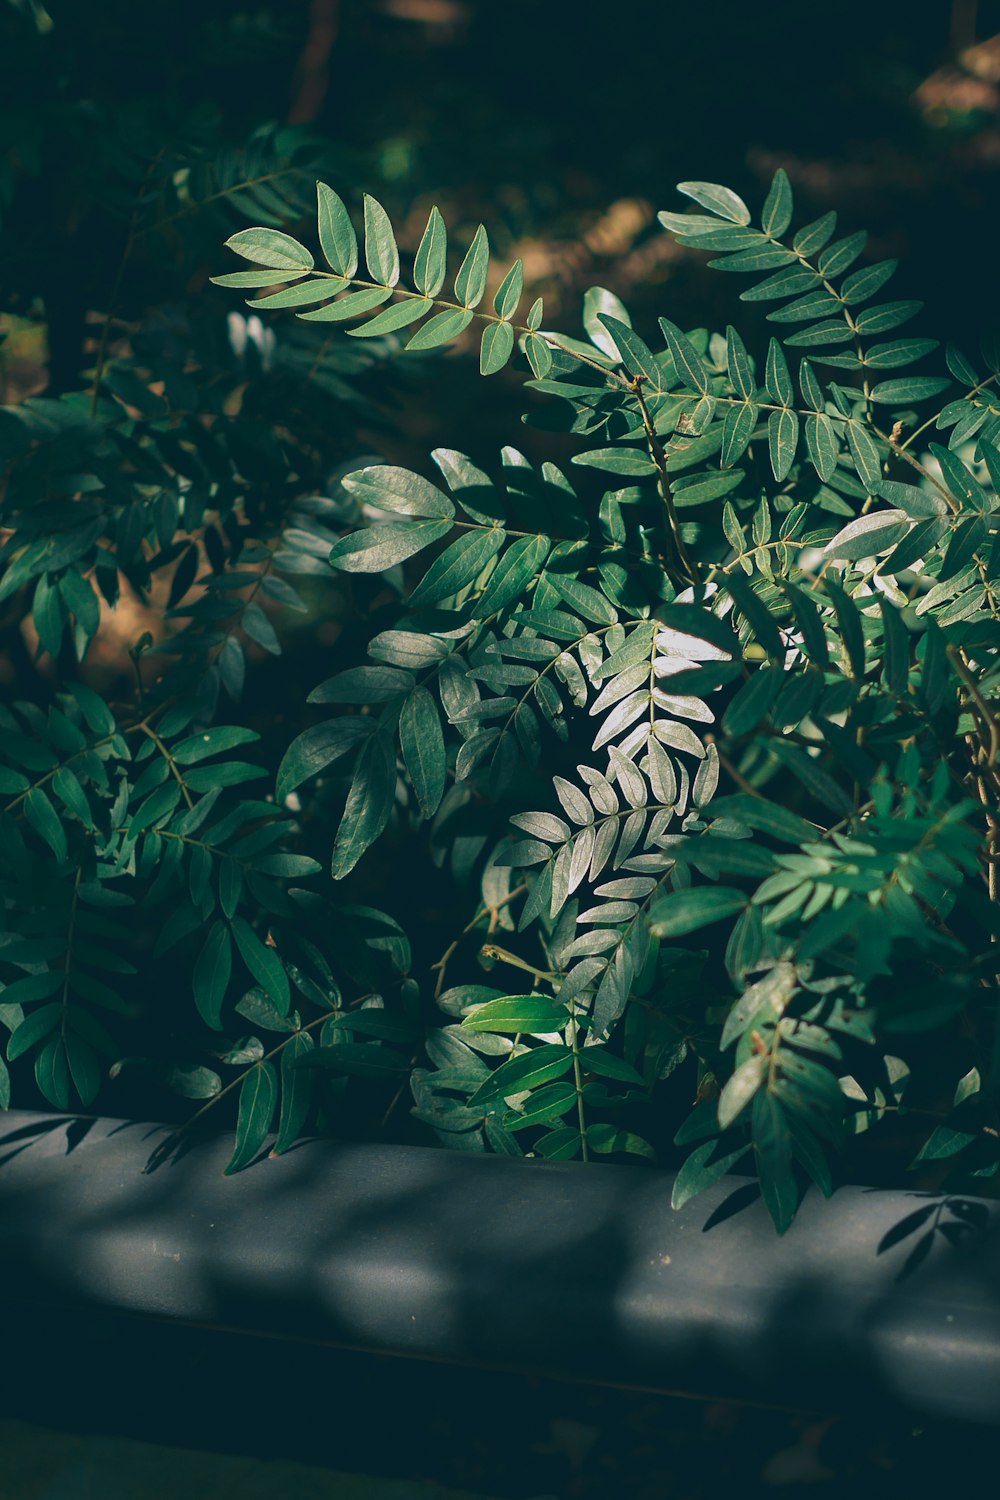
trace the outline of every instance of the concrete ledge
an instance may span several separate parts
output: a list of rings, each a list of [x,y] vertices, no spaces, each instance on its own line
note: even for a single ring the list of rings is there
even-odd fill
[[[679,1213],[670,1210],[670,1174],[638,1168],[521,1161],[420,1148],[312,1142],[225,1179],[228,1140],[205,1142],[146,1176],[142,1170],[165,1127],[12,1112],[0,1121],[0,1268],[8,1298],[18,1303],[134,1314],[385,1353],[643,1387],[842,1410],[879,1398],[919,1417],[1000,1423],[1000,1203],[844,1187],[828,1202],[811,1193],[787,1236],[778,1240],[751,1183],[729,1178]]]

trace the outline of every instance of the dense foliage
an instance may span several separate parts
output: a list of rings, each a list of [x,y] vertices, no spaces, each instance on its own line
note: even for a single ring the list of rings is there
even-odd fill
[[[239,1087],[235,1169],[308,1127],[343,1128],[367,1093],[389,1114],[409,1088],[415,1118],[450,1146],[557,1157],[655,1154],[676,1101],[695,1107],[675,1137],[687,1153],[674,1192],[679,1203],[732,1168],[754,1167],[777,1227],[788,1225],[806,1180],[828,1193],[847,1137],[900,1124],[921,1165],[946,1159],[960,1181],[997,1170],[995,948],[1000,727],[995,715],[1000,441],[997,349],[946,350],[946,373],[912,374],[937,344],[900,333],[920,304],[884,298],[894,262],[865,263],[863,233],[837,237],[834,213],[792,231],[792,189],[778,171],[756,227],[740,197],[712,183],[682,184],[698,214],[661,213],[663,228],[751,281],[740,295],[781,337],[710,334],[664,318],[648,343],[613,292],[593,287],[584,300],[582,340],[547,331],[540,299],[522,314],[522,267],[495,275],[483,227],[451,268],[445,222],[434,209],[404,281],[394,230],[378,201],[365,197],[362,241],[340,195],[319,183],[317,239],[323,262],[283,229],[299,211],[263,195],[229,245],[250,267],[213,278],[248,294],[251,315],[230,314],[230,353],[220,360],[218,306],[179,336],[170,324],[138,328],[116,355],[105,323],[88,392],[26,401],[3,414],[3,601],[25,613],[54,670],[52,698],[4,709],[1,840],[7,929],[1,950],[9,1060],[31,1059],[38,1088],[59,1109],[95,1100],[107,1067],[154,1068],[205,1110]],[[363,375],[476,334],[483,375],[524,359],[532,401],[527,418],[573,466],[534,465],[510,446],[489,473],[461,451],[436,450],[437,479],[386,464],[350,465],[330,484],[329,428]],[[329,707],[284,748],[275,791],[248,797],[255,731],[236,721],[248,643],[276,654],[284,611],[309,607],[326,590],[344,627],[311,702]],[[371,906],[363,871],[385,841],[397,851],[415,844],[455,883],[456,931],[430,972],[417,968],[397,916]],[[125,588],[162,612],[163,628],[133,641],[134,684],[100,697],[77,671]],[[175,966],[163,1030],[145,1056],[123,1058],[132,1010],[165,962]],[[181,219],[173,162],[139,210]],[[242,402],[244,360],[269,372]]]

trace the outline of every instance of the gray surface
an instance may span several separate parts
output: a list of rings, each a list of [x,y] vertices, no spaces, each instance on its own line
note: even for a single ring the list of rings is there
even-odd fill
[[[779,1240],[748,1183],[730,1178],[676,1214],[669,1207],[669,1174],[637,1168],[520,1161],[419,1148],[313,1142],[225,1179],[228,1141],[213,1142],[143,1176],[159,1127],[12,1113],[0,1123],[0,1274],[19,1305],[54,1301],[460,1362],[494,1364],[659,1388],[840,1407],[884,1395],[918,1415],[1000,1423],[1000,1204],[844,1187],[828,1202],[810,1193],[789,1233]],[[922,1207],[929,1219],[880,1253],[884,1237]],[[926,1234],[930,1251],[908,1275],[899,1273]]]

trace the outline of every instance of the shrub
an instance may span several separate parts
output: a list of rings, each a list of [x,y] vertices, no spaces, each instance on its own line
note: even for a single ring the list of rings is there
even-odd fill
[[[50,705],[19,704],[6,718],[5,817],[9,1058],[33,1055],[38,1086],[56,1107],[97,1096],[100,1055],[119,1058],[120,971],[145,973],[171,947],[181,954],[169,1023],[189,1032],[188,988],[205,1029],[191,1057],[155,1057],[181,1091],[215,1100],[240,1086],[234,1170],[255,1157],[276,1127],[280,1152],[306,1124],[348,1129],[368,1089],[391,1112],[409,1086],[415,1119],[452,1147],[557,1158],[655,1155],[677,1106],[695,1105],[674,1138],[687,1151],[673,1194],[678,1205],[729,1170],[753,1167],[778,1230],[788,1226],[806,1181],[828,1194],[848,1138],[881,1139],[980,1185],[997,1170],[995,1011],[1000,724],[996,720],[998,351],[987,341],[977,363],[949,345],[946,375],[910,372],[937,344],[899,333],[921,304],[882,298],[895,262],[863,263],[865,235],[837,236],[832,212],[790,234],[793,194],[779,170],[755,228],[745,203],[718,184],[682,183],[700,213],[659,215],[665,229],[752,282],[740,295],[780,330],[756,361],[733,326],[723,336],[661,318],[655,346],[639,335],[614,293],[594,287],[584,299],[582,340],[546,331],[540,299],[521,318],[522,266],[493,276],[486,230],[478,229],[447,292],[447,228],[433,209],[404,284],[393,226],[375,199],[365,198],[362,274],[356,226],[338,193],[318,185],[319,269],[309,248],[275,226],[242,230],[227,242],[251,267],[213,278],[250,295],[252,311],[331,326],[319,348],[429,351],[475,335],[484,376],[523,355],[534,400],[526,420],[571,458],[571,473],[507,447],[492,473],[456,449],[435,451],[436,479],[387,464],[352,468],[323,499],[299,466],[295,409],[277,432],[242,433],[280,499],[247,467],[220,396],[207,426],[193,395],[181,417],[150,360],[118,389],[99,370],[90,414],[72,401],[27,404],[8,415],[6,599],[29,599],[40,646],[64,673]],[[272,609],[301,606],[301,577],[349,590],[331,673],[309,696],[328,710],[284,747],[273,800],[244,798],[250,729],[215,719],[241,689],[244,637],[277,651]],[[167,616],[186,623],[154,646],[177,664],[150,681],[138,669],[133,699],[108,704],[72,674],[101,625],[95,583],[113,606],[122,574],[145,591],[169,577]],[[411,845],[455,883],[456,930],[438,961],[417,967],[395,911],[419,901],[393,887],[390,915],[356,899],[379,840],[397,857]],[[150,957],[137,930],[155,910],[164,925]],[[323,888],[317,850],[337,885]]]

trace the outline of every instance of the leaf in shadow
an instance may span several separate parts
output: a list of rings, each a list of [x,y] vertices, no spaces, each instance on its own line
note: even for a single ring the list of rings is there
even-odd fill
[[[895,1279],[898,1284],[913,1274],[928,1256],[931,1250],[934,1239],[934,1228],[929,1228],[918,1240],[911,1250]]]
[[[720,1204],[713,1211],[704,1225],[702,1232],[707,1232],[750,1206],[761,1198],[761,1191],[755,1180],[737,1188]]]
[[[904,1218],[886,1232],[877,1248],[877,1254],[881,1255],[899,1243],[920,1228],[939,1209],[938,1202],[930,1202]]]

